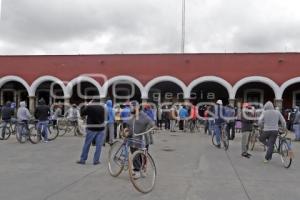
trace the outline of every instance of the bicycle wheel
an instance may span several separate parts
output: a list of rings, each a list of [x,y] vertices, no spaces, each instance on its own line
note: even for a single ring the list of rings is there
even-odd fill
[[[152,191],[155,185],[156,177],[156,167],[153,159],[149,153],[139,150],[137,150],[131,155],[128,163],[129,165],[129,173],[130,179],[133,185],[139,192],[144,193],[148,193]],[[134,175],[134,173],[138,173],[139,175],[138,177]],[[133,169],[139,167],[139,171],[134,171],[138,169],[136,169]]]
[[[32,144],[36,144],[40,142],[41,138],[41,136],[38,131],[36,127],[34,126],[30,128],[29,131],[29,140]]]
[[[254,149],[257,138],[257,136],[255,132],[251,132],[251,134],[249,136],[248,142],[249,148],[252,152]]]
[[[217,147],[218,146],[216,134],[213,133],[212,136],[212,144]]]
[[[111,146],[109,150],[108,157],[108,169],[111,175],[111,176],[115,177],[119,176],[124,168],[125,163],[127,162],[126,157],[127,157],[128,160],[128,156],[125,156],[124,157],[125,152],[127,154],[129,153],[124,151],[127,151],[124,149],[125,147],[121,141],[115,141]]]
[[[0,127],[0,140],[8,140],[11,134],[10,130],[8,126],[8,124],[5,128],[2,124]]]
[[[59,136],[64,136],[67,132],[68,127],[67,122],[66,120],[60,119],[58,120],[57,121],[57,125],[59,132]]]
[[[288,144],[284,139],[281,144],[280,151],[281,159],[282,163],[285,168],[289,168],[290,167],[292,163],[292,159],[289,155],[289,146]]]
[[[59,134],[59,131],[57,126],[49,125],[48,128],[48,140],[51,141],[57,138]]]
[[[16,138],[19,143],[25,143],[27,141],[27,137],[28,131],[26,128],[27,127],[25,127],[21,125],[22,126],[17,126],[16,129]]]
[[[191,120],[189,127],[191,133],[193,133],[195,130],[195,125],[196,121],[195,123],[192,121]]]

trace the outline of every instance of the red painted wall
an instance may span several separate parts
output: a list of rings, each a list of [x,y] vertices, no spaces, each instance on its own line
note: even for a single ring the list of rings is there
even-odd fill
[[[158,76],[167,75],[175,76],[183,81],[188,85],[194,79],[201,76],[213,75],[221,77],[233,84],[244,77],[256,75],[269,77],[280,85],[285,81],[289,79],[300,75],[300,53],[240,53],[236,54],[155,54],[121,55],[73,55],[51,56],[0,56],[0,77],[7,75],[16,75],[22,77],[30,84],[39,77],[45,75],[52,75],[67,81],[72,79],[81,74],[90,73],[100,73],[105,74],[109,78],[119,75],[129,75],[135,77],[144,84],[150,80]]]

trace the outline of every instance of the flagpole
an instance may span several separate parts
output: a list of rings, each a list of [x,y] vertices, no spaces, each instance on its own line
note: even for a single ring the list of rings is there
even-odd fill
[[[181,41],[181,53],[184,53],[185,51],[185,0],[182,0],[182,26]]]

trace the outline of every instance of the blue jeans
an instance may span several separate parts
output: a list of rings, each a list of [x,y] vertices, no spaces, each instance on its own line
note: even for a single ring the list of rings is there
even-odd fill
[[[214,133],[216,136],[217,144],[220,144],[221,142],[221,125],[215,124],[214,127]]]
[[[99,162],[101,153],[102,146],[104,141],[104,137],[105,135],[104,131],[92,131],[88,129],[86,129],[86,134],[85,141],[83,147],[81,156],[80,160],[81,162],[85,162],[87,160],[90,147],[90,146],[95,138],[96,144],[96,150],[95,150],[93,162],[95,163]]]
[[[208,129],[209,133],[208,131],[209,135],[211,135],[214,128],[214,121],[210,119],[208,121]]]
[[[39,121],[37,124],[37,130],[40,131],[41,136],[45,139],[43,140],[46,141],[48,140],[48,126],[49,122],[47,121]]]
[[[298,140],[300,139],[300,124],[294,124],[293,127],[295,134],[295,139]]]

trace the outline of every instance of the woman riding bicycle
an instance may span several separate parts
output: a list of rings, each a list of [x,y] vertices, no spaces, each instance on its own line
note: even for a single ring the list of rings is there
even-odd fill
[[[280,123],[283,128],[286,129],[286,122],[284,118],[281,113],[277,110],[275,110],[272,102],[268,101],[264,106],[264,110],[259,119],[258,124],[263,127],[263,132],[261,136],[259,138],[260,142],[261,142],[268,147],[265,157],[264,163],[265,162],[266,163],[272,159],[272,155],[274,147],[277,137],[279,128],[278,124]]]

